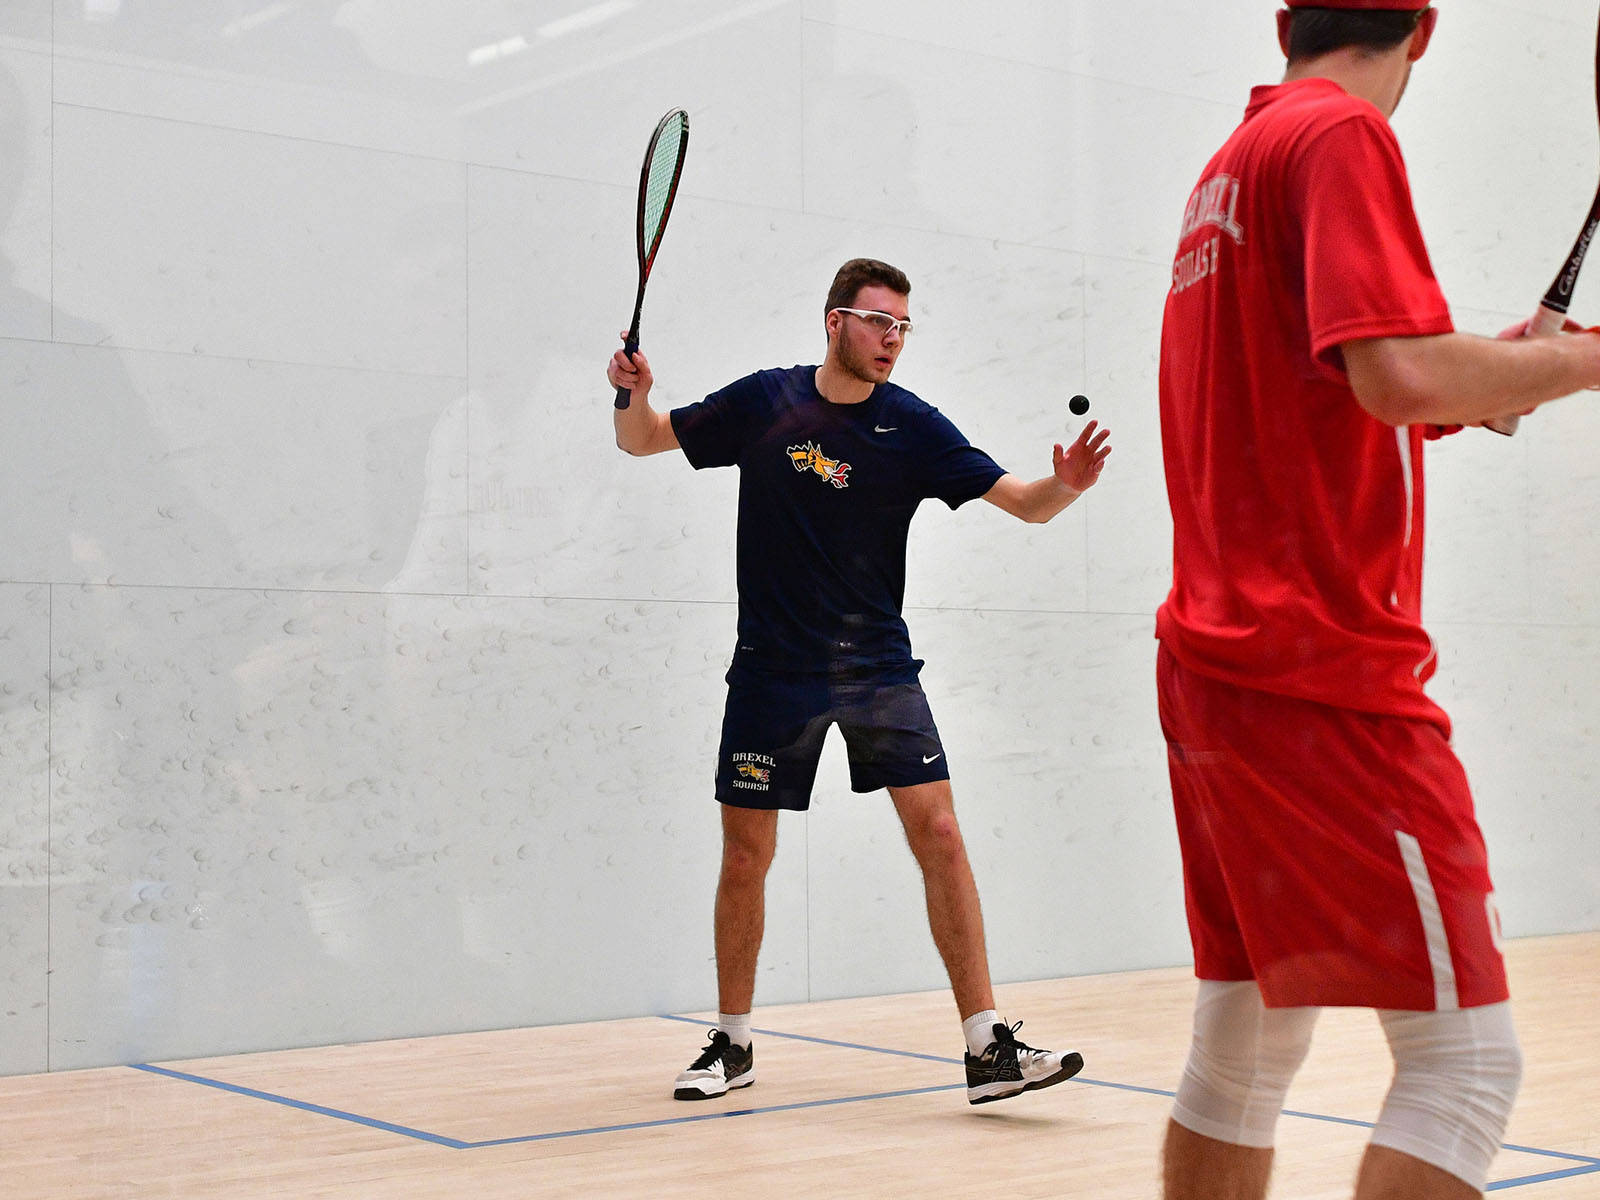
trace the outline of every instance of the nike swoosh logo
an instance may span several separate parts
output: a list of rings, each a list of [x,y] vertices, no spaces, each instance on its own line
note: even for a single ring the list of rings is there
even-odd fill
[[[881,434],[896,431],[899,427],[884,427],[874,425],[874,432]]]
[[[925,765],[933,762],[942,756],[942,752],[931,756],[924,756],[922,761]]]

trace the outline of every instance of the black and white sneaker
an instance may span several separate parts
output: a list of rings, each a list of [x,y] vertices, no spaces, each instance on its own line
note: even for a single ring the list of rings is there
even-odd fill
[[[1022,1026],[1020,1021],[1010,1027],[1000,1022],[993,1025],[995,1038],[981,1056],[965,1055],[968,1100],[975,1105],[1002,1099],[1030,1090],[1045,1088],[1072,1078],[1084,1066],[1082,1056],[1076,1052],[1058,1052],[1035,1049],[1017,1040],[1014,1033]]]
[[[733,1044],[727,1034],[719,1029],[711,1029],[709,1044],[697,1059],[677,1077],[673,1094],[676,1100],[702,1100],[720,1096],[732,1089],[747,1087],[754,1082],[753,1047],[741,1047]]]

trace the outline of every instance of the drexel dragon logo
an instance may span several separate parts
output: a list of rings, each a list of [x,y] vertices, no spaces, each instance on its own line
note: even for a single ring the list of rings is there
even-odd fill
[[[848,487],[848,474],[852,468],[849,464],[826,457],[816,443],[808,441],[804,446],[788,446],[788,453],[796,470],[800,472],[813,472],[840,489]]]
[[[766,792],[770,790],[771,778],[775,762],[773,756],[751,752],[738,752],[731,755],[731,763],[736,777],[731,782],[734,788]]]

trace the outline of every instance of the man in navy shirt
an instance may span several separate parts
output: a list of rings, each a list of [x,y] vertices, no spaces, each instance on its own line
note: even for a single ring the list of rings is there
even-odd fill
[[[934,496],[954,508],[979,496],[1025,521],[1047,522],[1097,481],[1110,448],[1092,421],[1069,448],[1054,446],[1053,473],[1029,484],[1006,472],[933,407],[888,380],[909,331],[909,282],[900,270],[875,260],[856,258],[839,269],[825,304],[826,357],[820,366],[761,371],[692,404],[663,414],[649,405],[653,376],[644,354],[614,354],[607,379],[632,393],[630,405],[614,412],[617,445],[632,456],[681,448],[693,467],[739,466],[738,629],[719,753],[716,795],[722,805],[723,855],[715,909],[715,947],[721,1012],[708,1047],[674,1082],[677,1100],[706,1099],[754,1083],[750,1014],[764,919],[764,882],[773,857],[779,810],[806,810],[826,729],[837,722],[846,742],[853,791],[887,788],[924,877],[930,926],[963,1020],[969,1102],[984,1103],[1064,1081],[1082,1069],[1081,1055],[1029,1048],[995,1012],[978,895],[954,811],[947,760],[923,690],[902,614],[908,525],[920,501]]]

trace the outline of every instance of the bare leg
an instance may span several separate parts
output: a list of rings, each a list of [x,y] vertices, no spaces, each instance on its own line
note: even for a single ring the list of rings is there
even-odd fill
[[[953,806],[953,793],[948,780],[908,787],[888,789],[907,836],[907,840],[923,874],[931,934],[948,973],[961,1019],[995,1007],[988,964],[980,901]]]
[[[1203,1136],[1169,1119],[1163,1156],[1164,1200],[1262,1200],[1266,1197],[1274,1155],[1274,1150],[1236,1145]]]
[[[722,808],[723,855],[714,913],[716,958],[720,1009],[723,1013],[736,1014],[751,1012],[759,952],[764,932],[764,882],[775,852],[778,811],[744,809],[724,804]]]
[[[1456,1176],[1421,1160],[1386,1146],[1371,1145],[1367,1148],[1357,1180],[1355,1200],[1477,1200],[1483,1193]]]

